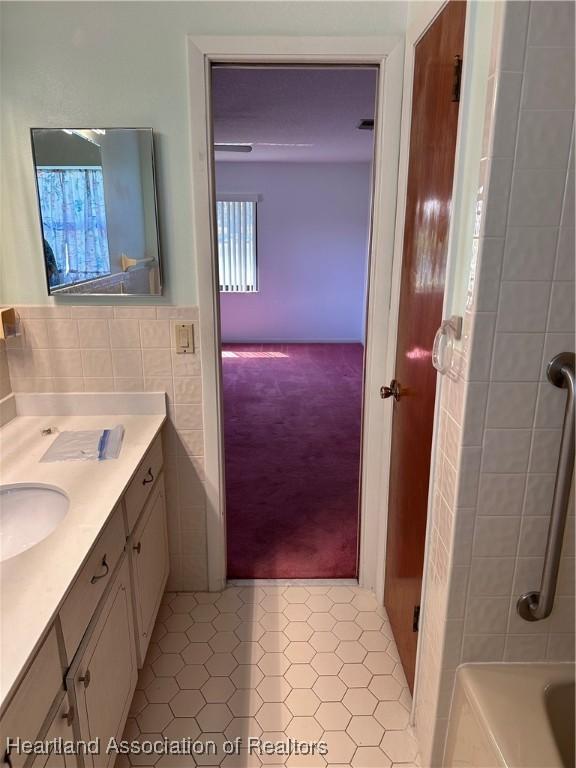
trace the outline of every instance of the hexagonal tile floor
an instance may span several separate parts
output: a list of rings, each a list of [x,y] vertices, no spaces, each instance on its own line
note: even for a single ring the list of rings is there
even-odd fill
[[[132,754],[117,761],[117,766],[236,766],[240,768],[269,765],[340,768],[409,768],[418,764],[417,744],[408,722],[411,700],[385,611],[368,591],[355,587],[320,585],[276,586],[231,586],[221,593],[166,593],[141,674],[124,736],[139,741],[162,738],[179,739],[186,737],[199,743],[214,742],[217,752],[197,756]],[[328,752],[324,756],[267,754],[264,748],[257,754],[247,749],[249,737],[270,741],[326,742]],[[224,743],[241,738],[240,754],[224,754]]]

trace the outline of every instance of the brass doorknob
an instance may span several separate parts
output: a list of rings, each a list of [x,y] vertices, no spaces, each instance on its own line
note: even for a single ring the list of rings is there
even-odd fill
[[[397,402],[401,396],[401,388],[399,382],[393,378],[389,386],[382,386],[380,390],[380,395],[382,399],[387,399],[393,397]]]

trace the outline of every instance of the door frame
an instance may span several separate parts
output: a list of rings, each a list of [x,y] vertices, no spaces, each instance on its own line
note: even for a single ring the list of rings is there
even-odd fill
[[[202,369],[208,590],[221,590],[226,584],[226,539],[220,336],[219,299],[217,273],[214,166],[212,150],[212,121],[210,97],[210,70],[213,63],[262,64],[376,65],[379,69],[374,151],[371,231],[369,253],[369,277],[367,301],[360,507],[359,585],[375,590],[381,603],[383,598],[391,411],[380,397],[380,386],[391,377],[395,348],[392,312],[393,274],[399,273],[395,243],[397,191],[404,62],[404,36],[367,37],[201,36],[188,35],[189,108],[194,237],[196,257]]]

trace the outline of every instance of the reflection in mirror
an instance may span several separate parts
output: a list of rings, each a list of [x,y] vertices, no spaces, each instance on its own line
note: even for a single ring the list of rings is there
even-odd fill
[[[97,294],[160,295],[162,291],[154,171],[153,133],[151,129],[31,129],[43,244],[43,254],[49,294]]]

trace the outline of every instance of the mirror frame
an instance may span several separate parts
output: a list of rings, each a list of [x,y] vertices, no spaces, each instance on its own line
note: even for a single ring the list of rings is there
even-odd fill
[[[151,151],[150,155],[152,175],[157,252],[159,292],[155,294],[145,293],[113,293],[77,292],[62,290],[51,290],[44,257],[42,254],[42,266],[45,277],[48,296],[53,297],[77,298],[104,297],[111,301],[116,298],[124,299],[137,298],[161,298],[164,294],[164,279],[162,263],[162,249],[161,245],[157,182],[155,143],[155,136],[154,129],[150,127],[103,127],[102,130],[109,131],[146,131],[150,133],[151,141]],[[32,153],[32,161],[36,194],[40,233],[42,241],[44,240],[44,230],[42,218],[38,180],[36,155],[34,145],[34,131],[94,130],[94,129],[76,126],[71,127],[67,126],[54,126],[34,127],[30,128],[30,137]],[[70,285],[86,285],[95,279],[89,279],[76,282]]]

